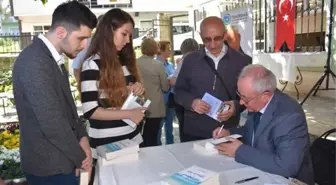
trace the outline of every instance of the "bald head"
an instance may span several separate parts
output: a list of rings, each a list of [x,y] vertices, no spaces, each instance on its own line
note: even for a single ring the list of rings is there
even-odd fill
[[[239,80],[238,85],[247,85],[248,82],[254,92],[258,93],[262,93],[266,91],[273,92],[277,89],[276,88],[277,84],[275,75],[269,70],[263,66],[258,64],[253,64],[245,67],[242,71],[239,77],[238,82]]]
[[[205,18],[202,22],[200,26],[201,35],[203,31],[205,31],[210,28],[215,28],[220,30],[224,34],[226,31],[225,26],[222,19],[218,17],[214,16],[210,16],[210,17]]]
[[[211,54],[215,56],[219,56],[223,50],[224,44],[224,39],[226,30],[224,25],[223,20],[218,17],[217,17],[211,16],[213,17],[208,17],[203,20],[200,26],[200,29],[201,33],[200,33],[203,43],[205,47]]]

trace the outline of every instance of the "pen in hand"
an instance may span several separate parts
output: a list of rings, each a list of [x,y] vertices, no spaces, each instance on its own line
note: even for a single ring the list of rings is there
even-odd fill
[[[218,133],[217,132],[216,140],[223,129],[224,125],[224,124],[223,124],[220,129]]]
[[[259,178],[260,177],[253,177],[249,178],[237,181],[236,183],[235,181],[235,184],[239,184],[249,181]]]

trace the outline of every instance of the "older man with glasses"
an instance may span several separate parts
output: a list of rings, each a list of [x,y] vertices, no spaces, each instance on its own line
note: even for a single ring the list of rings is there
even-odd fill
[[[231,143],[223,143],[216,146],[220,153],[235,158],[236,161],[259,169],[267,172],[283,176],[296,178],[310,185],[314,183],[312,165],[309,150],[309,137],[306,119],[302,108],[297,101],[276,89],[277,84],[275,75],[269,70],[260,65],[251,65],[244,68],[238,79],[238,89],[237,93],[240,97],[240,104],[245,106],[249,112],[247,120],[244,126],[240,128],[236,128],[224,129],[219,133],[220,128],[215,129],[213,133],[214,138],[224,137],[233,134],[239,134],[243,136],[242,141],[230,138]]]
[[[211,138],[213,129],[224,124],[225,129],[238,126],[240,115],[240,106],[235,93],[236,91],[237,78],[241,70],[251,62],[251,59],[228,46],[223,44],[226,36],[226,28],[221,18],[217,17],[207,17],[202,22],[200,27],[202,40],[205,47],[184,57],[182,68],[175,84],[176,102],[184,107],[185,111],[184,118],[184,127],[185,141],[193,141],[203,139]],[[210,110],[210,105],[201,100],[206,92],[218,98],[232,107],[227,111],[218,114],[218,121],[206,115]]]

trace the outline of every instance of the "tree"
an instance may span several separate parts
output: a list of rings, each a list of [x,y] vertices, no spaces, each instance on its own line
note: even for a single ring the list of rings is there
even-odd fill
[[[46,4],[48,1],[49,0],[39,0],[44,4]],[[34,0],[36,1],[38,0]]]
[[[0,24],[3,20],[7,20],[10,15],[11,17],[11,12],[10,5],[7,1],[6,3],[6,0],[0,0]]]

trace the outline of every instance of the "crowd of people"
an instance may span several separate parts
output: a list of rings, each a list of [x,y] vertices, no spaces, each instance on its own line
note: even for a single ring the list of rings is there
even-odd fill
[[[312,166],[309,154],[309,136],[304,112],[297,102],[276,89],[276,79],[273,73],[261,65],[253,65],[251,57],[243,53],[238,43],[240,38],[232,39],[236,34],[232,34],[218,17],[208,17],[203,20],[200,27],[203,47],[193,39],[187,39],[181,44],[182,58],[176,67],[169,59],[172,45],[169,41],[156,42],[153,38],[144,38],[141,47],[142,56],[136,59],[132,43],[132,34],[135,24],[133,19],[127,12],[116,8],[108,11],[98,19],[86,6],[76,1],[64,2],[56,8],[52,16],[51,28],[45,36],[41,34],[35,37],[32,43],[21,52],[14,65],[13,72],[14,97],[20,124],[20,148],[22,169],[29,184],[34,185],[78,185],[78,173],[80,169],[88,171],[91,176],[90,184],[94,184],[94,173],[98,173],[95,169],[97,158],[96,147],[125,139],[132,139],[142,147],[158,146],[162,144],[161,137],[162,128],[165,134],[165,144],[174,144],[173,121],[177,117],[181,142],[186,142],[227,136],[238,133],[244,136],[242,140],[230,139],[231,142],[215,146],[221,154],[232,157],[238,162],[249,165],[267,172],[298,179],[309,184],[313,184]],[[73,66],[80,93],[84,117],[87,121],[87,129],[79,117],[69,88],[68,72],[65,67],[62,54],[74,60]],[[211,94],[230,106],[229,110],[220,112],[217,121],[206,115],[212,106],[201,99],[205,93]],[[152,104],[147,108],[139,108],[128,110],[120,110],[129,93],[150,99]],[[244,126],[238,127],[240,115],[246,108],[248,112],[247,120]],[[132,120],[138,127],[130,127],[123,119]],[[223,124],[225,129],[219,129]]]

